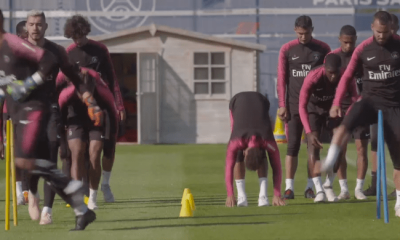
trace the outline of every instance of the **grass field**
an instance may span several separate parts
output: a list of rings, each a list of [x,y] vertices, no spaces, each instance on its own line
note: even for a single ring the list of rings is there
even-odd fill
[[[284,207],[257,207],[258,191],[258,180],[255,172],[247,172],[246,191],[249,197],[249,208],[224,208],[226,194],[224,180],[225,145],[159,145],[157,146],[118,146],[116,162],[111,181],[113,190],[116,197],[116,204],[103,204],[101,191],[99,195],[99,210],[97,210],[97,221],[91,225],[83,232],[68,232],[74,225],[73,211],[65,206],[61,200],[57,199],[53,210],[54,224],[49,226],[42,226],[30,220],[26,206],[19,207],[19,227],[12,227],[9,232],[4,232],[4,162],[0,161],[0,225],[1,223],[0,240],[38,239],[42,240],[85,239],[260,239],[400,239],[399,229],[400,220],[394,217],[394,200],[389,201],[390,215],[390,224],[384,224],[383,220],[375,220],[376,209],[375,197],[363,202],[352,200],[336,203],[315,204],[309,199],[304,199],[303,193],[306,182],[306,161],[305,148],[303,144],[300,155],[300,161],[295,184],[296,199],[291,201]],[[197,207],[193,218],[178,218],[182,193],[185,187],[191,188]],[[354,165],[356,154],[354,145],[350,145],[348,153],[349,164],[348,169],[348,184],[353,196],[357,171]],[[388,157],[388,178],[392,178],[392,165]],[[270,202],[272,199],[272,181],[269,175],[269,188]],[[282,160],[286,152],[286,145],[280,145]],[[390,180],[387,191],[392,192],[393,184]],[[334,188],[338,194],[339,185],[336,179]],[[367,176],[367,185],[370,181],[370,176]],[[324,152],[329,148],[325,144]]]

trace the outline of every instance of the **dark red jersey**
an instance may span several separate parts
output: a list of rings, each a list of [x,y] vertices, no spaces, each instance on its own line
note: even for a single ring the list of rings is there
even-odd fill
[[[279,107],[288,107],[288,105],[293,106],[290,110],[292,114],[298,112],[299,95],[304,79],[313,68],[322,64],[326,55],[331,51],[330,47],[325,43],[319,40],[313,39],[308,44],[301,44],[298,39],[297,39],[283,45],[280,51],[279,57],[278,68],[277,90],[279,102]]]
[[[354,78],[357,72],[357,69],[362,68],[363,80],[362,91],[361,96],[371,98],[374,103],[380,106],[387,107],[400,107],[400,36],[393,36],[382,46],[375,41],[374,37],[371,37],[362,42],[355,50],[348,66],[339,83],[333,105],[340,106],[340,105],[344,98],[350,83]]]
[[[311,71],[305,79],[300,94],[299,112],[300,116],[302,122],[306,133],[312,132],[311,130],[308,118],[308,111],[316,111],[317,113],[328,112],[331,107],[336,91],[337,83],[332,83],[327,79],[325,70],[324,66],[319,66]],[[351,88],[352,92],[353,102],[357,96],[355,82],[353,82]]]
[[[67,49],[68,56],[72,63],[76,63],[80,66],[92,69],[99,73],[101,77],[107,84],[110,90],[114,95],[115,100],[118,110],[121,111],[124,109],[123,102],[117,78],[114,69],[110,55],[106,46],[99,42],[98,42],[89,39],[88,43],[81,47],[78,47],[75,43],[69,46]]]

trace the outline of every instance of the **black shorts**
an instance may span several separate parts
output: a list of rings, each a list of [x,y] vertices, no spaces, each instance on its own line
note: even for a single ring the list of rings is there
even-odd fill
[[[94,126],[93,122],[86,116],[78,115],[80,116],[75,116],[67,119],[67,140],[78,139],[80,139],[85,142],[95,140],[100,141],[104,141],[105,136],[104,131],[104,127],[102,126]]]
[[[308,107],[308,117],[311,130],[312,131],[316,132],[321,133],[323,128],[324,129],[331,133],[333,129],[339,126],[342,120],[343,119],[339,118],[334,119],[329,117],[329,109],[325,107],[325,108],[320,107],[315,105],[309,102]]]
[[[43,159],[50,160],[49,141],[47,130],[50,119],[50,115],[49,106],[38,102],[27,102],[19,106],[19,111],[17,111],[14,117],[14,142],[15,156],[16,158],[37,159]]]
[[[388,147],[393,164],[394,168],[400,170],[400,107],[385,107],[376,105],[372,99],[368,98],[364,98],[359,101],[355,103],[349,113],[344,119],[343,124],[347,130],[351,132],[355,130],[359,126],[364,126],[373,124],[377,123],[378,115],[378,111],[381,110],[383,114],[384,134],[385,141]]]
[[[364,126],[360,126],[355,129],[352,133],[353,138],[357,140],[365,140],[370,139],[370,126],[368,125]],[[342,108],[342,112],[344,116],[346,115],[348,110],[352,107],[347,105]]]
[[[373,124],[370,129],[371,133],[371,151],[377,152],[377,124]]]
[[[300,117],[298,113],[293,113],[295,114],[289,114],[289,119],[287,122],[287,126],[286,128],[287,132],[286,134],[288,142],[287,147],[287,154],[288,156],[297,157],[298,155],[301,143],[301,139],[303,131],[303,126]]]

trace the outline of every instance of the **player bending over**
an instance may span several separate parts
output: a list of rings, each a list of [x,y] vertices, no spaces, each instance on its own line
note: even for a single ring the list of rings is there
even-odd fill
[[[270,104],[268,98],[257,92],[242,92],[235,95],[231,100],[229,105],[231,120],[231,135],[227,150],[225,170],[225,179],[227,194],[226,207],[233,207],[236,203],[233,186],[233,177],[235,178],[238,195],[237,206],[248,206],[247,197],[245,191],[245,168],[258,173],[260,188],[258,206],[268,206],[269,204],[267,193],[267,172],[268,168],[267,159],[265,151],[267,151],[273,173],[274,195],[272,204],[275,206],[281,206],[286,204],[281,198],[281,174],[282,174],[279,150],[273,135],[269,115],[269,110]]]
[[[352,133],[354,138],[357,151],[357,176],[355,192],[355,198],[359,200],[364,200],[368,198],[362,193],[365,176],[368,166],[367,152],[369,135],[369,125],[365,125],[356,128]],[[348,25],[346,25],[341,28],[340,32],[339,41],[341,46],[331,52],[340,56],[342,65],[341,66],[341,71],[344,72],[347,67],[355,48],[357,37],[355,27]],[[338,175],[341,192],[338,197],[339,200],[350,199],[350,195],[347,184],[347,162],[344,158],[340,163],[337,175]],[[342,109],[344,116],[353,102],[352,95],[348,92],[342,103]],[[362,71],[356,72],[354,81],[356,81],[357,90],[361,93],[362,89]],[[331,188],[336,174],[332,172],[328,172],[324,187],[325,188]],[[342,157],[346,158],[347,145],[344,145],[342,151]]]
[[[394,180],[397,198],[395,206],[396,216],[400,216],[400,113],[400,38],[392,34],[392,25],[390,13],[383,11],[379,11],[374,15],[371,27],[374,35],[362,42],[355,50],[348,66],[339,84],[330,113],[331,117],[336,117],[341,116],[340,104],[350,83],[353,79],[358,67],[362,67],[363,71],[363,85],[362,98],[353,105],[349,112],[333,137],[323,169],[330,169],[335,164],[341,149],[346,142],[350,134],[356,127],[376,123],[377,121],[378,110],[382,110],[383,114],[385,140],[387,144],[394,168]]]
[[[322,64],[327,53],[331,51],[330,47],[324,42],[317,40],[312,37],[313,27],[311,17],[302,15],[295,20],[294,30],[298,38],[287,43],[282,46],[279,56],[278,69],[277,88],[279,103],[279,108],[278,115],[282,121],[286,121],[286,134],[288,139],[287,152],[285,161],[286,169],[286,185],[284,199],[294,199],[294,179],[298,163],[298,155],[301,143],[301,138],[303,131],[303,126],[300,119],[299,112],[299,95],[301,87],[305,78],[311,69]],[[308,180],[304,195],[307,198],[314,198],[313,183],[311,179],[310,173],[308,173]]]
[[[338,119],[333,119],[329,118],[329,111],[335,94],[336,88],[341,76],[341,58],[335,54],[330,54],[326,57],[324,65],[318,67],[312,70],[305,79],[300,93],[299,108],[300,117],[307,135],[309,170],[317,193],[314,202],[322,202],[327,200],[331,202],[337,201],[337,199],[333,192],[332,188],[322,188],[320,166],[320,149],[322,149],[322,145],[319,140],[321,129],[324,128],[332,131],[336,127],[338,126]],[[357,95],[354,85],[354,96]],[[339,160],[344,160],[343,157]]]

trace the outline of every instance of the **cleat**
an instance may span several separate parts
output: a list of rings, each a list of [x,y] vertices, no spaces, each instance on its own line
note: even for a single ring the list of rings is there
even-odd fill
[[[358,200],[366,200],[367,198],[361,190],[355,190],[355,198]]]
[[[38,224],[43,225],[48,225],[53,223],[52,219],[52,215],[49,213],[44,213],[43,215],[43,212],[41,216],[40,223]]]
[[[333,187],[324,187],[325,194],[328,201],[329,202],[337,202],[338,200],[338,199],[335,194],[332,188]]]
[[[308,188],[305,192],[304,194],[305,198],[315,198],[316,196],[312,188]]]
[[[326,194],[322,191],[321,191],[317,193],[314,200],[315,203],[321,202],[325,202],[327,201]]]
[[[29,192],[27,191],[23,191],[23,193],[25,204],[28,203],[29,203],[29,197],[28,199]]]
[[[102,193],[103,191],[104,201],[108,203],[112,203],[115,202],[114,196],[111,190],[110,185],[106,184],[102,184],[101,187],[101,188]]]
[[[238,197],[237,204],[238,207],[247,207],[248,205],[247,197],[245,196],[243,197]]]
[[[36,196],[29,192],[29,209],[28,207],[29,214],[32,220],[37,221],[39,220],[40,216],[40,211],[41,213],[39,206],[40,199],[38,193]]]
[[[86,227],[91,223],[96,220],[96,214],[91,210],[89,208],[85,214],[80,216],[76,216],[76,224],[75,228],[70,230],[71,231],[80,231],[85,230]]]
[[[367,189],[364,191],[363,192],[365,196],[376,196],[376,186],[369,186],[368,189]]]
[[[341,192],[338,197],[339,200],[346,200],[350,199],[350,195],[348,191],[344,191],[346,192]]]
[[[291,189],[287,189],[284,194],[284,199],[286,200],[290,199],[294,199],[294,193]]]
[[[23,205],[25,205],[26,204],[25,199],[23,194],[21,194],[17,196],[17,204],[18,206]]]
[[[259,196],[258,202],[258,206],[260,207],[265,206],[269,206],[268,196],[267,198],[267,196],[261,196],[260,198]]]
[[[389,194],[389,197],[396,197],[396,189],[394,189],[392,193]]]

